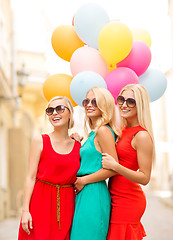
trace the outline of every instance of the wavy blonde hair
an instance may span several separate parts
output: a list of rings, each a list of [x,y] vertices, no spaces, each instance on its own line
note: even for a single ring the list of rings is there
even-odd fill
[[[119,95],[120,95],[125,91],[129,91],[129,90],[133,92],[135,97],[136,102],[137,114],[138,121],[140,126],[147,130],[152,140],[153,144],[153,160],[155,157],[155,144],[153,132],[151,115],[150,108],[150,104],[149,95],[147,91],[142,84],[128,84],[122,89]],[[127,124],[126,120],[123,118],[122,120],[124,124],[125,127]]]
[[[73,128],[74,124],[73,113],[74,113],[73,106],[70,99],[68,97],[62,96],[56,96],[54,97],[48,102],[47,107],[49,107],[51,102],[55,101],[56,100],[65,100],[66,104],[69,109],[70,113],[69,125],[68,126],[69,129]]]
[[[117,136],[119,137],[121,133],[121,132],[116,125],[115,101],[112,95],[107,89],[100,87],[94,87],[88,91],[86,95],[86,97],[91,90],[94,93],[97,104],[97,106],[101,112],[101,117],[98,118],[96,125],[95,131],[97,131],[99,127],[106,125],[109,125]],[[92,124],[91,119],[86,116],[85,117],[85,130],[87,129],[86,125],[88,122],[90,129],[92,126]]]

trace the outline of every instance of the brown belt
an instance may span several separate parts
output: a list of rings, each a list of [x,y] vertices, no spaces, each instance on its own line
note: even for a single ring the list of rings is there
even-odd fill
[[[69,187],[73,187],[73,185],[62,185],[50,183],[46,181],[42,180],[41,180],[37,178],[37,180],[41,181],[42,182],[53,186],[57,188],[57,222],[59,222],[59,228],[61,231],[60,218],[60,188],[62,188],[67,187],[65,188]]]

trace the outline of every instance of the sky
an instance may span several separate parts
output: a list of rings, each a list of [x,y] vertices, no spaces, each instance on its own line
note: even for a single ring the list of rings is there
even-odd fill
[[[76,11],[84,4],[91,2],[86,0],[62,0],[64,1],[56,0],[11,0],[15,16],[15,22],[16,44],[18,49],[40,52],[44,52],[47,57],[47,62],[46,66],[49,73],[54,74],[60,73],[71,74],[69,62],[63,60],[57,56],[52,47],[51,42],[51,37],[55,28],[61,25],[71,25]],[[125,24],[131,29],[136,28],[144,28],[150,33],[152,41],[151,51],[152,55],[152,59],[150,67],[159,68],[161,71],[166,72],[172,64],[172,58],[170,49],[172,48],[171,43],[170,27],[168,13],[168,5],[167,0],[106,0],[93,0],[92,3],[97,3],[105,9],[111,20],[119,20]]]

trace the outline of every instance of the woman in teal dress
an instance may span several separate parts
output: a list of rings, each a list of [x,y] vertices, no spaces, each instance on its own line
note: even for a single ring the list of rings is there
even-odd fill
[[[80,150],[81,161],[81,165],[77,175],[78,176],[75,184],[76,194],[75,209],[70,240],[106,240],[109,223],[111,202],[109,191],[105,179],[106,179],[116,174],[114,171],[108,170],[102,168],[102,152],[107,152],[117,160],[115,145],[116,138],[119,136],[119,132],[115,124],[116,121],[115,116],[115,106],[114,99],[110,92],[107,89],[98,87],[93,87],[87,94],[86,99],[83,100],[83,105],[85,109],[86,117],[86,124],[88,124],[91,130],[88,138],[82,146]]]

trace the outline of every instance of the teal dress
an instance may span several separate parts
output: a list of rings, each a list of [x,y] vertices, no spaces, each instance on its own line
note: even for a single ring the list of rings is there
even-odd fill
[[[101,181],[99,182],[85,185],[85,186],[80,193],[76,195],[75,206],[75,210],[72,227],[70,240],[106,240],[107,233],[109,224],[110,215],[111,201],[110,194],[105,181]],[[79,170],[77,174],[78,177],[94,173],[102,168],[102,154],[96,150],[94,142],[95,134],[93,130],[89,136],[89,137],[83,145],[80,150],[81,161],[81,165]],[[111,128],[112,133],[114,134]]]

